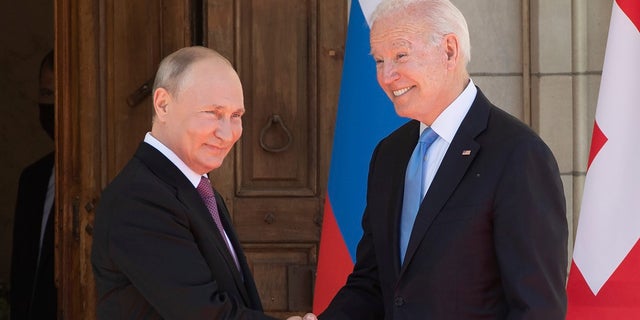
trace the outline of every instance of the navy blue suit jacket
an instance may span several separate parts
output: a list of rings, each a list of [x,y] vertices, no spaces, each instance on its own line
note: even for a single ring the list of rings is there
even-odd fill
[[[547,320],[564,319],[566,308],[565,282],[567,269],[567,226],[564,195],[557,164],[549,148],[530,128],[490,103],[478,89],[478,94],[449,147],[419,210],[410,239],[404,263],[399,263],[399,222],[402,205],[405,170],[418,138],[419,122],[410,121],[381,141],[374,151],[370,164],[366,207],[362,221],[364,234],[358,245],[355,268],[346,283],[319,319],[543,319]]]

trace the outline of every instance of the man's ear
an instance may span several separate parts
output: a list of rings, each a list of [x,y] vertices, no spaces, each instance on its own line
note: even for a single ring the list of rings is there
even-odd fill
[[[166,89],[162,88],[157,88],[153,95],[153,102],[154,110],[157,120],[163,122],[165,118],[168,113],[168,107],[172,99],[171,95]]]
[[[459,61],[460,51],[458,38],[455,34],[451,33],[445,35],[443,41],[444,46],[447,57],[447,64],[449,67],[449,69],[455,69],[455,68]]]

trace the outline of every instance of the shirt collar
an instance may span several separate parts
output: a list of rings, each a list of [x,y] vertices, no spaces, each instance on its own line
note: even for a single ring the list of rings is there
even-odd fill
[[[450,144],[464,118],[468,112],[477,94],[477,89],[472,80],[469,78],[469,83],[460,95],[436,118],[431,127],[438,135],[441,138]],[[420,125],[420,135],[428,126],[421,122]]]
[[[200,182],[202,175],[195,172],[186,165],[172,150],[167,147],[161,142],[152,136],[151,132],[147,132],[144,139],[144,142],[147,143],[158,150],[174,164],[187,178],[196,188]]]

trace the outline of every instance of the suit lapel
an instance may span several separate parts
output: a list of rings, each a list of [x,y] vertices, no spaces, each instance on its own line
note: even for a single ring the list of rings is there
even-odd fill
[[[429,189],[419,209],[412,231],[401,272],[404,270],[413,257],[419,245],[433,222],[464,176],[468,168],[480,150],[480,146],[474,139],[487,127],[490,103],[478,88],[477,95],[469,111],[465,117],[448,149]]]

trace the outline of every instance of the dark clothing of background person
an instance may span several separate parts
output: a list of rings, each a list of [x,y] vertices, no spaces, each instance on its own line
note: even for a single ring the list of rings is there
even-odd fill
[[[43,246],[38,265],[38,254],[40,250],[41,223],[43,219],[44,205],[48,187],[54,164],[54,153],[52,152],[24,169],[20,177],[14,220],[11,271],[10,301],[11,309],[11,319],[16,320],[45,319],[56,319],[57,305],[57,293],[54,281],[54,236],[53,229],[55,216],[52,208],[48,219],[43,238]]]

